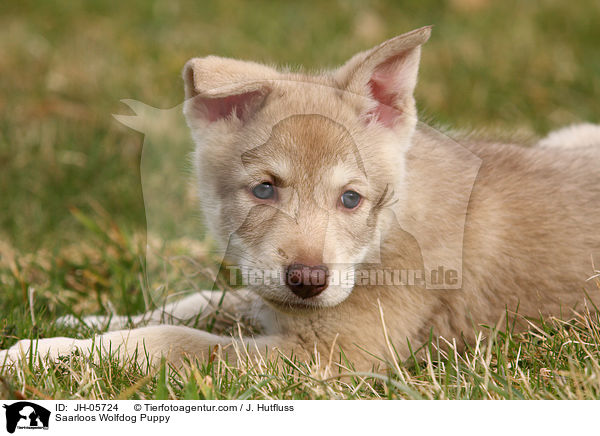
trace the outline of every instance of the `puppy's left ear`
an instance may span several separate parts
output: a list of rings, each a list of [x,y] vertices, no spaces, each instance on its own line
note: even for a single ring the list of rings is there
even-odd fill
[[[431,26],[427,26],[388,40],[369,50],[359,53],[353,57],[334,73],[337,83],[345,90],[352,93],[371,97],[376,104],[369,109],[369,115],[376,118],[379,122],[387,127],[393,127],[403,115],[415,117],[416,111],[413,94],[417,81],[421,45],[429,39],[431,32]]]
[[[250,118],[258,110],[270,91],[269,81],[278,78],[278,73],[269,67],[255,63],[212,56],[201,58],[194,58],[186,63],[183,72],[186,100],[184,107],[184,112],[190,126],[203,125],[220,122],[234,127]]]

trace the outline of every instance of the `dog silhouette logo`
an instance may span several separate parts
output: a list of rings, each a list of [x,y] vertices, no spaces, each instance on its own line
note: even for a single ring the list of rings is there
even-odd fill
[[[51,412],[43,407],[31,402],[22,401],[8,405],[4,405],[6,416],[6,428],[9,433],[14,433],[17,428],[22,429],[48,429]]]

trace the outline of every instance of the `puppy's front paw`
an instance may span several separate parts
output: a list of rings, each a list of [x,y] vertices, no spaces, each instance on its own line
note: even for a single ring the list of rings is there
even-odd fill
[[[59,337],[57,338],[50,338],[35,340],[31,340],[27,339],[21,340],[7,350],[0,351],[0,366],[11,364],[23,360],[28,360],[31,356],[35,361],[39,357],[55,360],[60,356],[69,355],[76,349],[87,349],[87,346],[81,341],[70,338]]]
[[[62,327],[70,327],[74,328],[83,325],[83,321],[78,318],[70,314],[58,318],[55,322],[56,325]]]
[[[14,345],[8,349],[4,350],[0,350],[0,367],[14,363],[18,361],[22,350],[28,350],[30,345],[30,340],[23,340],[18,342]]]
[[[56,322],[59,326],[71,327],[74,328],[84,326],[95,329],[102,330],[112,329],[110,330],[120,329],[127,325],[127,318],[117,316],[113,317],[107,316],[87,316],[83,318],[78,318],[72,315],[66,315],[59,318]]]
[[[0,366],[7,364],[7,365],[18,361],[23,358],[28,358],[29,352],[31,345],[31,340],[26,339],[19,341],[14,345],[8,349],[0,351]]]

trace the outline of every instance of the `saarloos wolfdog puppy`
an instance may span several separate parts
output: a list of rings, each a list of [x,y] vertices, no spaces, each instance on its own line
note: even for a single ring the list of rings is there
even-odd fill
[[[351,58],[340,68],[315,75],[285,72],[261,64],[212,56],[190,60],[183,70],[186,98],[183,110],[195,143],[196,182],[209,232],[220,243],[228,263],[246,270],[279,272],[232,294],[244,294],[242,301],[226,293],[221,309],[248,315],[262,333],[248,338],[218,335],[181,325],[158,325],[165,312],[182,321],[195,317],[215,297],[204,291],[143,316],[150,326],[106,332],[92,339],[50,338],[35,342],[36,353],[55,357],[75,350],[92,351],[94,347],[129,356],[140,350],[155,361],[164,356],[177,366],[184,358],[205,359],[217,348],[233,361],[243,347],[251,357],[278,352],[308,359],[315,351],[341,362],[341,354],[358,369],[371,369],[382,361],[409,356],[409,342],[414,349],[427,341],[432,332],[450,341],[471,334],[480,323],[493,324],[508,312],[521,318],[569,314],[572,309],[583,308],[587,297],[599,303],[598,292],[587,279],[594,275],[593,260],[600,259],[600,135],[593,125],[559,132],[535,148],[465,136],[452,139],[418,122],[413,92],[416,87],[421,47],[431,35],[429,26],[394,38]],[[0,354],[0,360],[14,361],[27,355],[32,342],[23,340]],[[114,319],[110,328],[123,328],[123,319]]]

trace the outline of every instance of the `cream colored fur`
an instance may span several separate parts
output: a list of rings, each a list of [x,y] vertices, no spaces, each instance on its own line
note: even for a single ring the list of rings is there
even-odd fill
[[[303,301],[280,283],[272,282],[227,294],[222,309],[252,319],[262,333],[252,338],[232,338],[172,324],[190,320],[200,313],[208,317],[219,298],[206,291],[133,320],[158,326],[112,331],[90,340],[55,338],[39,340],[36,352],[54,357],[78,348],[88,351],[95,347],[116,351],[124,356],[148,354],[154,361],[164,355],[177,365],[185,356],[205,360],[217,347],[227,352],[231,361],[239,354],[261,355],[276,349],[308,360],[315,350],[340,362],[340,349],[357,369],[370,369],[380,363],[373,355],[391,361],[390,342],[402,359],[408,357],[408,341],[415,350],[428,339],[431,331],[449,340],[474,337],[479,324],[494,325],[507,311],[520,319],[542,315],[570,315],[572,309],[583,308],[586,293],[599,304],[598,292],[586,279],[594,274],[592,261],[600,262],[600,151],[597,126],[559,131],[532,148],[468,137],[451,139],[417,122],[413,97],[421,45],[428,39],[430,30],[426,27],[386,42],[370,51],[359,53],[339,69],[317,75],[282,72],[260,64],[213,57],[190,60],[184,70],[186,93],[185,113],[197,147],[195,157],[199,193],[208,226],[231,265],[280,270],[296,259],[312,259],[338,270],[354,272],[367,266],[418,271],[441,264],[459,270],[459,285],[435,290],[426,285],[332,284],[318,296]],[[278,200],[267,204],[257,202],[247,188],[275,174],[280,179]],[[364,201],[354,212],[340,209],[338,202],[340,194],[349,187],[363,194]],[[228,104],[230,96],[245,98],[233,116],[221,116],[213,102]],[[30,341],[22,341],[0,355],[0,359],[16,360],[31,347]],[[116,317],[108,328],[123,329],[126,319]],[[106,319],[88,318],[89,324],[108,324]],[[582,147],[558,147],[553,145],[581,143]]]
[[[539,141],[538,145],[544,147],[575,147],[596,146],[600,146],[600,125],[598,125],[587,123],[582,123],[569,126],[550,133],[548,136]]]

